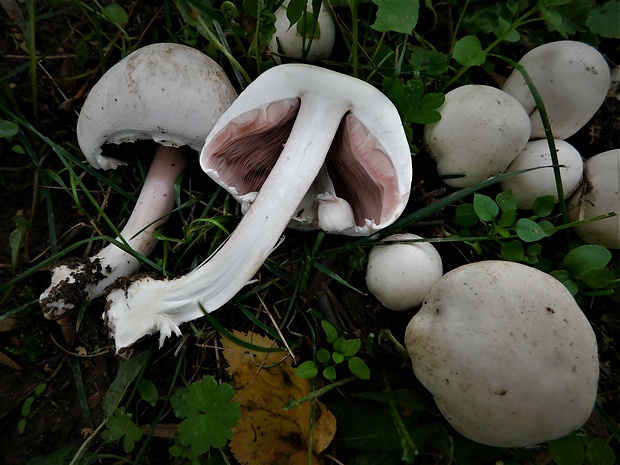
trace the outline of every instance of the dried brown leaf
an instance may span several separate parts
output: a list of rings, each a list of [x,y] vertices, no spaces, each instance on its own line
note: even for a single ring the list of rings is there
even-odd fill
[[[235,401],[240,403],[242,415],[230,445],[232,452],[242,465],[308,465],[308,443],[311,415],[313,406],[311,402],[307,402],[289,411],[283,409],[290,399],[299,399],[311,393],[311,385],[309,380],[297,377],[290,359],[285,352],[253,352],[240,346],[229,340],[223,339],[222,344],[225,349],[224,354],[229,364],[228,370],[233,380],[236,391]],[[315,400],[312,427],[312,463],[318,465],[323,463],[319,455],[333,439],[336,429],[336,419],[321,402]],[[278,347],[270,339],[251,333],[246,334],[235,332],[236,337],[257,346],[266,347]]]

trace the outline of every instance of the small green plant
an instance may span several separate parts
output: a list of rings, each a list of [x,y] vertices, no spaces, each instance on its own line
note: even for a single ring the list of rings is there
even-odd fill
[[[612,295],[620,281],[608,267],[612,257],[611,251],[600,245],[590,244],[586,245],[580,245],[572,249],[565,255],[558,267],[548,273],[563,283],[570,291],[573,296],[578,294],[591,296]]]
[[[321,320],[321,324],[326,336],[326,341],[332,345],[332,351],[320,347],[316,354],[316,361],[311,360],[303,362],[297,367],[296,374],[302,378],[312,378],[318,375],[320,369],[324,378],[333,381],[337,378],[336,366],[346,361],[349,371],[359,379],[366,380],[370,379],[370,370],[364,361],[356,355],[361,345],[360,338],[346,339],[340,335],[338,329],[325,320]]]
[[[616,462],[616,454],[611,446],[606,442],[599,438],[591,438],[587,436],[581,436],[574,432],[566,436],[549,442],[548,446],[550,455],[556,465],[579,465],[583,464],[612,465]]]
[[[15,122],[2,119],[0,119],[0,138],[5,139],[9,143],[13,143],[13,137],[19,133],[20,129],[18,125]],[[21,145],[17,144],[12,144],[11,150],[15,153],[21,155],[25,153],[24,149]]]
[[[35,399],[42,395],[48,385],[46,383],[42,383],[36,387],[32,395],[27,398],[22,406],[21,414],[21,418],[18,422],[17,428],[20,433],[24,432],[26,427],[27,421],[30,415],[33,403],[34,403]]]
[[[207,376],[203,380],[192,383],[188,388],[179,389],[170,400],[175,415],[179,418],[183,419],[180,425],[177,438],[178,442],[168,450],[173,457],[188,458],[194,463],[198,463],[198,457],[206,453],[212,448],[218,449],[225,446],[232,437],[232,429],[236,426],[241,415],[239,404],[233,401],[235,390],[227,383],[218,384],[212,376]]]
[[[131,413],[127,412],[125,407],[118,407],[114,412],[107,420],[105,424],[106,428],[101,435],[105,442],[110,443],[123,439],[123,448],[126,453],[133,451],[137,442],[141,439],[144,434],[143,430],[131,420]],[[137,386],[141,399],[154,407],[159,397],[157,390],[153,382],[149,380],[141,379]]]
[[[495,199],[485,195],[476,193],[472,203],[463,203],[456,208],[454,222],[461,228],[456,233],[478,253],[482,253],[482,243],[491,240],[493,244],[499,245],[499,256],[505,260],[528,263],[548,273],[563,283],[573,295],[601,296],[614,294],[619,279],[608,266],[613,255],[604,246],[573,244],[567,253],[562,252],[561,256],[550,258],[543,256],[543,247],[540,241],[554,233],[557,229],[547,218],[553,212],[554,200],[552,196],[539,197],[534,203],[531,216],[519,219],[516,201],[511,191],[498,193]]]
[[[518,218],[517,202],[511,191],[498,193],[495,199],[483,194],[474,194],[473,203],[462,203],[456,209],[454,221],[459,228],[458,235],[469,238],[464,240],[480,254],[482,250],[481,242],[487,240],[501,241],[499,253],[502,259],[533,264],[538,262],[542,247],[538,242],[552,234],[555,230],[554,225],[546,219],[553,211],[554,203],[553,195],[540,197],[534,201],[531,215],[526,218]],[[525,248],[524,243],[529,244]]]
[[[103,431],[102,436],[107,443],[115,442],[122,438],[123,438],[123,450],[128,453],[133,450],[137,441],[141,439],[143,432],[141,428],[135,424],[131,418],[131,414],[127,412],[123,406],[114,411],[113,415],[109,417],[106,423],[106,430]]]
[[[0,120],[0,138],[6,138],[8,141],[13,136],[17,134],[19,129],[18,125],[13,122],[6,120]]]

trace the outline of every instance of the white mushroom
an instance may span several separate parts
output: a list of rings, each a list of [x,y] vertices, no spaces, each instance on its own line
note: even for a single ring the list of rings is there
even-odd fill
[[[207,139],[201,155],[201,165],[213,177],[225,185],[235,184],[239,195],[251,193],[254,198],[238,226],[215,254],[187,275],[171,280],[144,279],[134,282],[127,290],[119,289],[110,293],[106,316],[118,349],[129,346],[143,336],[160,331],[160,345],[167,336],[180,333],[178,325],[197,318],[224,305],[251,279],[278,242],[285,227],[298,211],[300,203],[312,186],[320,185],[317,192],[330,194],[347,202],[352,211],[354,224],[348,226],[347,231],[353,234],[368,234],[391,223],[400,215],[408,198],[411,179],[411,159],[409,146],[397,111],[388,98],[371,85],[351,77],[309,65],[291,64],[277,66],[265,72],[252,82],[220,119]]]
[[[620,249],[620,196],[619,192],[620,176],[620,149],[614,149],[596,155],[585,161],[585,180],[583,188],[578,190],[571,198],[569,202],[569,220],[576,221],[591,218],[611,212],[615,212],[616,216],[579,225],[574,227],[575,232],[588,244],[598,244],[611,249]]]
[[[453,187],[466,187],[503,173],[509,164],[525,146],[530,136],[530,123],[526,112],[516,99],[496,88],[480,85],[464,85],[446,93],[444,104],[438,110],[441,115],[441,121],[425,125],[423,140],[426,149],[437,163],[437,173],[442,176],[463,175],[462,177],[444,179],[445,183]]]
[[[275,25],[276,30],[268,47],[271,53],[276,53],[280,50],[283,55],[299,59],[304,58],[304,46],[307,51],[305,59],[309,61],[325,60],[329,58],[334,46],[336,30],[334,20],[321,2],[315,31],[304,31],[303,15],[296,24],[291,25],[287,15],[287,11],[290,0],[285,0],[275,13],[276,20]],[[313,15],[312,1],[307,5],[307,15]],[[315,23],[309,20],[305,25],[309,27]],[[279,64],[280,58],[274,54],[274,60]],[[305,32],[305,38],[303,37],[301,32]]]
[[[554,138],[565,139],[574,134],[590,120],[604,101],[610,86],[610,71],[605,59],[595,48],[580,42],[565,40],[545,44],[537,47],[525,54],[518,63],[525,68],[541,97],[547,113]],[[530,116],[531,124],[531,139],[545,138],[542,121],[532,95],[519,71],[514,70],[501,89],[516,98],[524,107]]]
[[[153,140],[160,144],[155,155],[136,205],[117,242],[125,243],[138,254],[148,255],[158,242],[153,238],[153,230],[165,221],[174,205],[174,180],[187,164],[180,146],[188,146],[195,150],[200,150],[207,135],[219,117],[235,98],[236,93],[222,69],[212,60],[197,50],[186,46],[174,44],[154,44],[140,49],[126,57],[106,72],[90,92],[81,110],[77,126],[78,143],[88,162],[98,169],[116,168],[124,162],[102,155],[102,144]],[[85,300],[90,300],[103,294],[105,289],[117,279],[136,271],[141,264],[133,255],[111,244],[84,262],[68,262],[53,269],[51,286],[40,296],[40,303],[47,318],[59,318]]]
[[[583,425],[590,415],[596,399],[599,368],[596,337],[587,319],[565,286],[547,274],[525,265],[503,261],[481,261],[457,268],[445,274],[432,288],[419,311],[407,326],[405,340],[415,374],[420,381],[432,394],[439,409],[451,425],[463,435],[479,443],[501,447],[525,447],[562,437]]]
[[[557,203],[558,196],[553,169],[550,167],[526,172],[504,180],[500,183],[502,190],[511,190],[517,201],[518,207],[522,209],[531,209],[536,198],[549,195],[554,195]],[[583,162],[579,153],[573,146],[562,140],[554,140],[555,145],[561,174],[564,197],[570,196],[577,188],[582,178],[583,170]],[[530,141],[508,167],[507,172],[516,171],[530,168],[550,166],[553,164],[547,141],[543,139]]]
[[[420,305],[433,285],[443,275],[443,269],[441,257],[433,245],[429,242],[405,242],[424,239],[414,234],[405,233],[391,235],[381,240],[387,244],[374,246],[368,256],[368,262],[366,272],[366,283],[369,290],[386,308],[398,311],[407,310]]]

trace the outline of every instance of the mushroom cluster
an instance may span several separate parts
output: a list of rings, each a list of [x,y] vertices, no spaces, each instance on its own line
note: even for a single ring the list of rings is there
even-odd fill
[[[158,330],[161,342],[173,333],[180,334],[179,325],[223,306],[250,280],[279,242],[283,231],[288,225],[301,229],[322,229],[327,232],[355,236],[369,235],[393,223],[400,215],[408,200],[412,176],[411,153],[400,115],[389,99],[373,86],[355,78],[310,65],[290,64],[277,66],[261,74],[238,98],[225,73],[215,62],[193,48],[174,44],[152,44],[131,54],[111,68],[92,89],[81,110],[77,128],[79,146],[94,168],[112,169],[124,162],[102,154],[102,144],[152,140],[160,144],[134,211],[115,242],[84,263],[60,265],[52,271],[52,285],[41,295],[40,302],[47,318],[59,318],[82,302],[109,292],[105,318],[119,350]],[[230,237],[213,255],[187,275],[172,280],[136,279],[124,290],[118,279],[139,269],[139,256],[149,254],[155,246],[154,229],[166,219],[174,205],[174,180],[186,165],[181,146],[201,151],[200,163],[204,171],[242,203],[243,219]]]
[[[527,53],[519,62],[529,74],[544,102],[555,141],[565,197],[575,193],[569,200],[569,216],[572,221],[579,221],[612,212],[618,213],[620,202],[618,187],[620,172],[619,149],[608,151],[589,158],[584,165],[577,151],[564,139],[573,135],[589,121],[607,97],[617,95],[617,68],[611,72],[604,57],[594,48],[586,44],[567,40],[542,45]],[[508,170],[543,166],[551,160],[547,144],[542,140],[544,133],[540,116],[531,94],[520,73],[514,70],[502,89],[519,100],[529,113],[532,126],[532,139],[526,148],[513,162]],[[536,196],[557,194],[552,173],[548,170],[540,170],[522,174],[502,182],[502,187],[512,189],[521,208],[529,208]],[[597,244],[614,249],[620,248],[620,217],[614,217],[582,224],[573,229],[586,243]]]
[[[573,135],[589,121],[602,104],[608,94],[611,82],[610,70],[604,57],[593,47],[580,42],[564,40],[538,46],[523,56],[518,63],[526,70],[544,103],[551,131],[555,140],[564,196],[569,197],[579,186],[583,173],[583,163],[577,150],[564,140]],[[530,115],[531,127],[531,143],[517,156],[507,171],[552,165],[549,146],[544,142],[545,133],[541,117],[531,92],[519,70],[514,70],[503,85],[502,90],[517,99]],[[512,188],[520,208],[529,209],[537,196],[554,195],[557,203],[558,198],[555,178],[551,168],[522,174],[503,183],[505,189]]]
[[[130,54],[107,71],[91,90],[82,107],[77,124],[78,143],[87,161],[96,169],[114,169],[125,162],[102,154],[102,145],[147,140],[157,141],[158,146],[135,207],[116,241],[126,248],[111,244],[85,261],[69,260],[52,269],[51,285],[40,295],[40,303],[47,318],[56,319],[77,308],[81,302],[103,295],[106,288],[120,278],[135,272],[141,266],[137,256],[150,254],[157,244],[153,234],[155,228],[166,221],[174,205],[174,181],[187,165],[182,147],[186,146],[196,151],[200,150],[206,137],[219,118],[235,99],[237,94],[223,70],[213,60],[194,48],[182,45],[161,43],[146,46]]]
[[[440,121],[426,125],[424,131],[424,147],[437,163],[438,174],[444,177],[444,182],[453,187],[465,187],[505,172],[552,165],[552,160],[541,118],[533,97],[520,72],[515,69],[506,81],[501,90],[485,86],[462,86],[446,94],[446,102],[438,109],[442,117]],[[578,42],[566,40],[549,43],[535,48],[523,56],[519,63],[528,73],[544,104],[555,141],[564,195],[568,196],[577,189],[582,179],[583,167],[580,154],[565,139],[574,134],[588,122],[603,102],[610,88],[610,71],[605,59],[594,47]],[[537,196],[552,195],[558,200],[556,182],[553,170],[549,168],[521,174],[504,182],[502,188],[512,190],[521,209],[529,209]]]
[[[420,310],[411,320],[406,329],[405,340],[416,377],[432,394],[439,409],[451,425],[466,437],[483,444],[501,447],[526,447],[562,437],[583,425],[590,415],[596,399],[599,368],[596,337],[590,324],[566,287],[548,274],[525,265],[503,261],[481,261],[456,268],[440,278],[427,295]]]

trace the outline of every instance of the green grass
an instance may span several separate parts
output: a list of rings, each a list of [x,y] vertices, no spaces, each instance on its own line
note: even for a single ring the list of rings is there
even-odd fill
[[[0,414],[3,421],[0,450],[12,450],[5,463],[147,463],[236,463],[227,447],[213,448],[200,459],[176,444],[175,458],[168,452],[179,436],[165,436],[163,425],[178,424],[170,402],[180,402],[178,393],[207,376],[225,382],[219,336],[233,330],[258,332],[292,348],[300,364],[332,351],[320,322],[327,319],[346,340],[361,340],[354,354],[370,369],[370,380],[355,379],[346,368],[329,376],[338,379],[336,390],[319,374],[311,377],[320,398],[339,418],[335,447],[326,449],[325,463],[368,464],[477,464],[556,463],[560,465],[611,465],[609,451],[620,446],[619,383],[618,251],[596,251],[596,268],[606,282],[598,289],[578,280],[564,257],[581,244],[570,228],[562,203],[541,215],[497,207],[499,216],[489,216],[488,209],[503,198],[495,179],[461,190],[447,188],[435,172],[433,163],[422,147],[423,124],[436,120],[445,92],[468,82],[496,86],[530,46],[566,38],[585,41],[608,53],[613,66],[619,32],[605,18],[614,16],[618,1],[596,6],[585,0],[532,2],[461,1],[445,2],[334,0],[324,2],[336,19],[338,41],[330,59],[317,64],[367,81],[384,92],[400,111],[413,154],[414,180],[410,206],[395,224],[367,238],[346,238],[315,232],[286,231],[285,239],[265,263],[254,281],[218,312],[183,326],[184,338],[172,338],[158,351],[156,337],[138,343],[134,362],[118,361],[103,322],[104,298],[86,304],[59,325],[43,318],[37,300],[49,281],[48,268],[64,258],[90,256],[115,238],[134,204],[149,164],[150,143],[117,147],[128,165],[113,172],[96,171],[85,162],[76,141],[75,122],[85,95],[105,70],[136,49],[154,42],[181,42],[205,52],[221,65],[238,91],[274,64],[265,47],[272,33],[276,0],[227,1],[168,0],[156,5],[140,2],[101,3],[64,0],[45,5],[30,0],[21,5],[25,20],[6,24],[0,68],[0,183],[3,245],[0,251],[0,324],[11,323],[0,335],[0,352],[24,368],[19,374],[6,366],[1,369],[20,379]],[[413,313],[392,313],[383,308],[365,289],[364,270],[367,252],[378,240],[395,231],[408,231],[430,239],[440,252],[447,271],[470,261],[514,258],[518,241],[522,261],[573,280],[577,299],[597,333],[601,366],[598,401],[593,418],[573,435],[535,449],[503,449],[479,445],[462,437],[441,417],[430,395],[413,376],[410,359],[402,354],[403,330]],[[242,217],[235,200],[206,177],[194,159],[177,184],[175,213],[158,233],[161,243],[150,257],[139,257],[145,273],[168,278],[188,273],[217,249]],[[571,140],[585,158],[604,150],[611,141],[587,126]],[[554,236],[520,237],[518,220],[541,221]],[[43,382],[47,387],[36,395],[27,413],[22,411],[23,404]],[[55,410],[42,408],[43,400],[60,406]],[[74,416],[66,404],[81,406]]]

